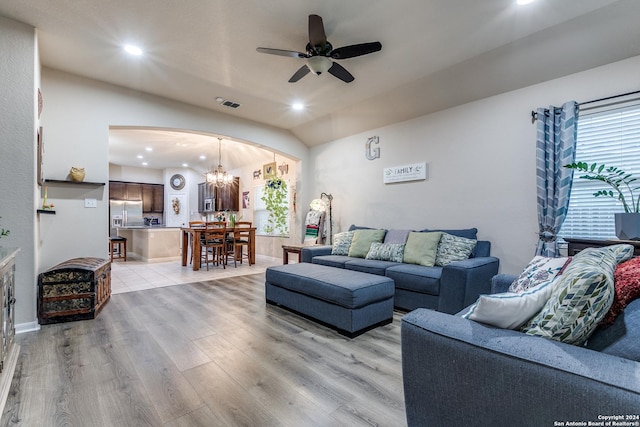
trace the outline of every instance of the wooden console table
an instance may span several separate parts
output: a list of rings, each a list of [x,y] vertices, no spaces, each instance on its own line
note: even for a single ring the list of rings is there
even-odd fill
[[[596,240],[592,239],[570,238],[564,238],[564,240],[568,242],[568,256],[573,256],[582,250],[588,248],[593,247],[597,248],[619,244],[629,244],[634,246],[634,256],[640,256],[640,241],[609,240]]]

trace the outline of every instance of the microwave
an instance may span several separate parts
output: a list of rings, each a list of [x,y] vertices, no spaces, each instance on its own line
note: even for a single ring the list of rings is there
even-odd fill
[[[214,210],[214,200],[216,199],[211,198],[208,198],[204,199],[204,212],[213,212]]]

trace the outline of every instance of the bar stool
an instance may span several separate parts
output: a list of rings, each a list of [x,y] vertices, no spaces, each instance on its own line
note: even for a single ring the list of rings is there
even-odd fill
[[[112,263],[114,259],[114,252],[116,246],[118,247],[117,254],[115,258],[123,258],[126,263],[127,253],[127,239],[123,237],[118,236],[116,237],[109,237],[110,245],[110,259]]]

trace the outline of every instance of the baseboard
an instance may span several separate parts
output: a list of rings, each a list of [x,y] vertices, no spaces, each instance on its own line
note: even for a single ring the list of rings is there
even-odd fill
[[[15,333],[18,334],[29,332],[32,332],[40,330],[40,326],[38,322],[34,320],[34,322],[23,323],[15,325]]]

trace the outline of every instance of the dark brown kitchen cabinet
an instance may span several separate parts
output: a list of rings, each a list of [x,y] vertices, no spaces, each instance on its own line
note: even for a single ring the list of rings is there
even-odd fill
[[[143,212],[147,212],[162,213],[164,210],[164,185],[160,184],[142,184],[142,190]]]
[[[126,185],[124,182],[120,182],[110,181],[109,184],[109,199],[114,200],[126,200]]]
[[[234,177],[233,183],[220,188],[216,188],[216,211],[239,211],[240,207],[239,202],[239,190],[240,188],[239,177]]]
[[[164,211],[164,185],[158,184],[153,186],[153,195],[152,212],[161,213]]]
[[[126,200],[131,201],[139,201],[143,200],[142,195],[142,188],[143,184],[135,183],[126,183]]]

